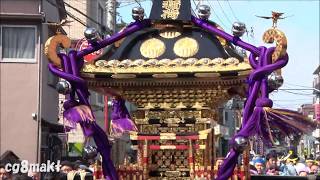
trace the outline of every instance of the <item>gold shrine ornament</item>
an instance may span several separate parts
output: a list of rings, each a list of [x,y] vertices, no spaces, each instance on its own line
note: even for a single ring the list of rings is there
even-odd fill
[[[59,67],[61,67],[61,61],[57,54],[57,48],[60,44],[63,48],[69,48],[71,45],[71,38],[70,40],[67,36],[60,33],[59,33],[56,35],[51,37],[46,41],[45,46],[45,54],[50,62]]]
[[[223,38],[219,36],[216,36],[217,40],[218,39],[222,46],[226,46],[227,44],[226,40]],[[217,24],[216,28],[223,31],[225,30],[220,26]]]
[[[272,55],[272,61],[274,62],[285,55],[286,55],[287,45],[287,39],[284,33],[281,31],[277,29],[273,28],[270,28],[272,29],[268,29],[265,33],[264,31],[263,37],[263,41],[266,43],[273,43],[274,41],[276,42],[276,46],[275,50]]]
[[[180,13],[181,1],[182,0],[164,0],[162,3],[162,12],[161,17],[164,19],[173,19],[173,20],[177,19]]]
[[[199,46],[196,40],[192,38],[186,37],[185,38],[179,39],[175,44],[173,50],[176,55],[180,57],[190,57],[194,55],[198,52],[199,48]]]
[[[167,30],[168,31],[161,32],[159,35],[164,38],[169,39],[175,38],[181,35],[181,33],[177,31],[173,31]]]
[[[160,40],[155,38],[151,38],[143,42],[140,47],[140,51],[141,55],[147,58],[157,58],[163,54],[165,52],[166,48],[165,43]]]

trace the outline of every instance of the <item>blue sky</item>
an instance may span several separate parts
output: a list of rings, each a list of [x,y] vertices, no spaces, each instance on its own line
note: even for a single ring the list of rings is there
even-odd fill
[[[288,45],[289,63],[283,70],[284,84],[281,88],[289,89],[306,88],[301,86],[312,87],[313,73],[316,68],[320,63],[319,52],[319,0],[313,1],[309,1],[305,0],[301,1],[277,0],[249,1],[241,1],[229,0],[229,2],[224,0],[216,1],[201,1],[205,4],[209,4],[213,9],[210,19],[216,22],[226,29],[225,31],[230,32],[232,22],[239,20],[245,23],[249,30],[253,26],[254,34],[254,38],[244,35],[242,39],[257,46],[266,45],[262,41],[262,35],[264,31],[271,27],[272,21],[258,18],[254,15],[270,16],[272,11],[284,12],[288,18],[278,22],[278,28],[284,32],[288,39]],[[312,91],[300,91],[290,90],[298,95],[283,91],[272,93],[270,97],[274,100],[274,107],[297,109],[301,104],[308,103],[312,103]],[[138,5],[133,3],[132,5],[121,4],[118,11],[125,22],[131,22],[131,8]],[[145,1],[140,3],[145,10],[147,16],[149,15],[152,1]],[[193,8],[195,3],[192,2]]]

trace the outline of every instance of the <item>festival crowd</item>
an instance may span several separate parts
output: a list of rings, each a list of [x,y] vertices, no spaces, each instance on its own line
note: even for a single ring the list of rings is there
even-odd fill
[[[249,163],[250,171],[250,175],[271,175],[276,176],[274,175],[285,176],[301,176],[316,175],[320,175],[320,156],[316,158],[311,157],[307,157],[301,158],[294,154],[291,150],[287,156],[280,156],[276,152],[272,152],[266,155],[267,156],[256,155],[251,158]],[[224,158],[218,158],[215,165],[217,171],[221,166],[223,162]],[[236,168],[241,170],[242,165]]]

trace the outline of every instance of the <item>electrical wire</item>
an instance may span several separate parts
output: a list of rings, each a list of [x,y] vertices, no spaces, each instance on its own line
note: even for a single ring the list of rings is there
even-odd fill
[[[282,90],[291,90],[304,91],[312,91],[315,89],[311,88],[282,88]]]
[[[137,0],[135,0],[136,3],[141,7],[142,7],[140,2]]]
[[[195,1],[196,0],[193,0],[194,6],[195,4],[195,8],[197,11],[199,3],[198,6]],[[194,9],[191,9],[193,13],[194,16],[198,17],[197,14]]]
[[[122,8],[128,6],[135,4],[136,4],[136,2],[132,2],[118,7],[118,8]]]
[[[213,7],[210,2],[209,0],[206,0],[210,8],[214,14],[216,16],[218,20],[221,24],[221,25],[224,29],[228,29],[225,27],[227,27],[216,13],[213,8]]]
[[[275,105],[280,108],[285,109],[287,108],[283,106],[276,103],[272,103]]]
[[[219,0],[217,0],[218,4],[219,5],[221,10],[223,14],[226,18],[228,22],[232,25],[232,22],[231,21],[225,12],[222,6],[223,5],[221,5]]]
[[[281,102],[286,102],[299,101],[304,101],[307,99],[305,98],[303,99],[289,99],[291,100],[285,99],[272,99],[272,101]]]
[[[106,31],[108,32],[106,33],[112,33],[112,31],[104,25],[98,22],[92,18],[88,16],[76,8],[69,4],[65,2],[64,3],[64,4],[74,10],[80,14],[84,16],[91,21],[99,26]]]
[[[234,18],[238,21],[240,21],[235,14],[232,7],[231,6],[230,2],[228,1],[230,0],[226,0],[230,9],[231,9],[231,12]]]
[[[289,91],[285,89],[279,89],[279,90],[292,94],[305,96],[309,96],[310,97],[314,95],[310,94],[298,93],[297,93]]]
[[[293,84],[289,83],[285,83],[286,85],[299,87],[308,88],[314,88],[312,87],[301,85]]]
[[[133,0],[141,7],[142,7],[141,3],[137,0]],[[144,11],[144,17],[147,17],[146,13]]]
[[[46,0],[48,3],[54,6],[60,10],[64,11],[67,15],[81,24],[86,27],[89,27],[87,24],[77,17],[66,10],[60,6],[54,3],[49,0]]]

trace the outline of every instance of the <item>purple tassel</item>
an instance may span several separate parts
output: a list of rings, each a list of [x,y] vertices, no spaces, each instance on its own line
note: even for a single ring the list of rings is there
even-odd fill
[[[94,121],[94,118],[92,114],[91,110],[88,106],[84,105],[80,105],[73,107],[63,112],[63,115],[66,120],[70,122],[70,124],[75,124],[79,123],[83,121],[84,122],[90,122]],[[73,127],[75,127],[74,125]]]
[[[113,100],[113,107],[111,127],[111,135],[116,138],[120,138],[123,134],[129,131],[138,131],[138,129],[134,123],[131,119],[130,115],[125,105],[125,100],[120,98]]]

